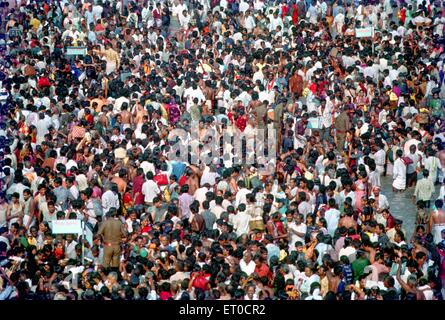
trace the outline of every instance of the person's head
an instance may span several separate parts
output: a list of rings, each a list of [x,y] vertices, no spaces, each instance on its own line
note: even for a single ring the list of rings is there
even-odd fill
[[[401,231],[402,229],[402,227],[403,221],[398,219],[395,219],[395,223],[394,227],[396,231]]]
[[[379,196],[380,192],[380,188],[379,186],[375,186],[372,190],[375,197],[377,198]]]
[[[246,289],[246,293],[249,299],[253,299],[255,292],[256,288],[255,290],[255,285],[249,285]]]
[[[426,254],[423,252],[417,252],[415,256],[415,259],[419,266],[421,266],[426,262],[428,258]]]
[[[57,210],[56,209],[54,201],[51,200],[47,202],[48,211],[51,213],[53,213]]]
[[[443,200],[441,199],[437,199],[434,204],[435,204],[435,207],[440,210],[441,208],[442,210],[443,204]]]
[[[393,276],[389,275],[387,275],[384,277],[384,281],[383,281],[385,288],[390,289],[388,288],[393,288],[395,284],[395,280],[394,280]]]
[[[396,231],[395,235],[394,236],[394,242],[399,243],[405,240],[405,239],[404,235],[402,231]]]

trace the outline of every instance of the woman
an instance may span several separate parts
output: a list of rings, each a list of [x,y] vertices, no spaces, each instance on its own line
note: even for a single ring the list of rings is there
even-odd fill
[[[358,179],[355,183],[355,200],[356,198],[355,207],[357,209],[362,209],[362,200],[363,196],[367,196],[369,188],[368,187],[368,183],[367,176],[366,172],[359,171],[358,175]]]
[[[365,113],[367,110],[367,106],[369,102],[368,99],[363,90],[359,90],[358,92],[358,96],[356,98],[355,96],[354,102],[357,108],[363,110]]]
[[[319,232],[321,232],[325,235],[329,234],[328,233],[327,226],[327,222],[325,218],[319,218],[316,224],[319,230]]]

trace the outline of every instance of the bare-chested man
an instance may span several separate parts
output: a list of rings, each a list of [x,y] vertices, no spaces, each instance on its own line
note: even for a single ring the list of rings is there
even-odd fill
[[[122,119],[123,129],[131,128],[132,120],[132,116],[130,112],[128,110],[128,104],[125,102],[124,102],[121,107],[121,111],[122,110],[120,114]]]
[[[148,116],[148,113],[146,109],[138,102],[137,101],[132,111],[132,113],[134,117],[134,123],[138,126],[142,126],[142,125],[144,122],[144,116]]]
[[[206,100],[202,107],[202,115],[204,116],[211,115],[213,114],[212,110],[215,97],[215,90],[211,88],[211,82],[210,80],[206,80],[201,88],[203,93]]]
[[[434,237],[434,241],[436,244],[442,240],[442,231],[445,230],[445,212],[443,209],[443,199],[439,199],[435,201],[435,206],[436,208],[431,215],[429,225],[430,231],[433,235]]]

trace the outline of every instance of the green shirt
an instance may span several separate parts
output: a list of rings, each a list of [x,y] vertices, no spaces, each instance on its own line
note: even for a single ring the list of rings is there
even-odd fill
[[[361,276],[363,273],[366,266],[370,265],[370,261],[366,258],[358,258],[360,259],[356,259],[352,264],[352,267],[354,275],[354,282],[358,280],[359,276]]]

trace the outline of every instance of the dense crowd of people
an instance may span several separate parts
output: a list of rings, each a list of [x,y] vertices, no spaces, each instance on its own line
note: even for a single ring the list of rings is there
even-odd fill
[[[168,0],[164,1],[96,0],[1,1],[0,122],[1,165],[0,226],[0,300],[400,300],[443,300],[445,296],[445,217],[444,54],[445,6],[441,0]],[[411,192],[417,210],[395,218],[391,199],[399,192]],[[75,220],[82,221],[79,233],[55,232]],[[416,216],[415,230],[404,230],[403,217]],[[392,194],[381,193],[384,180],[392,180]]]

